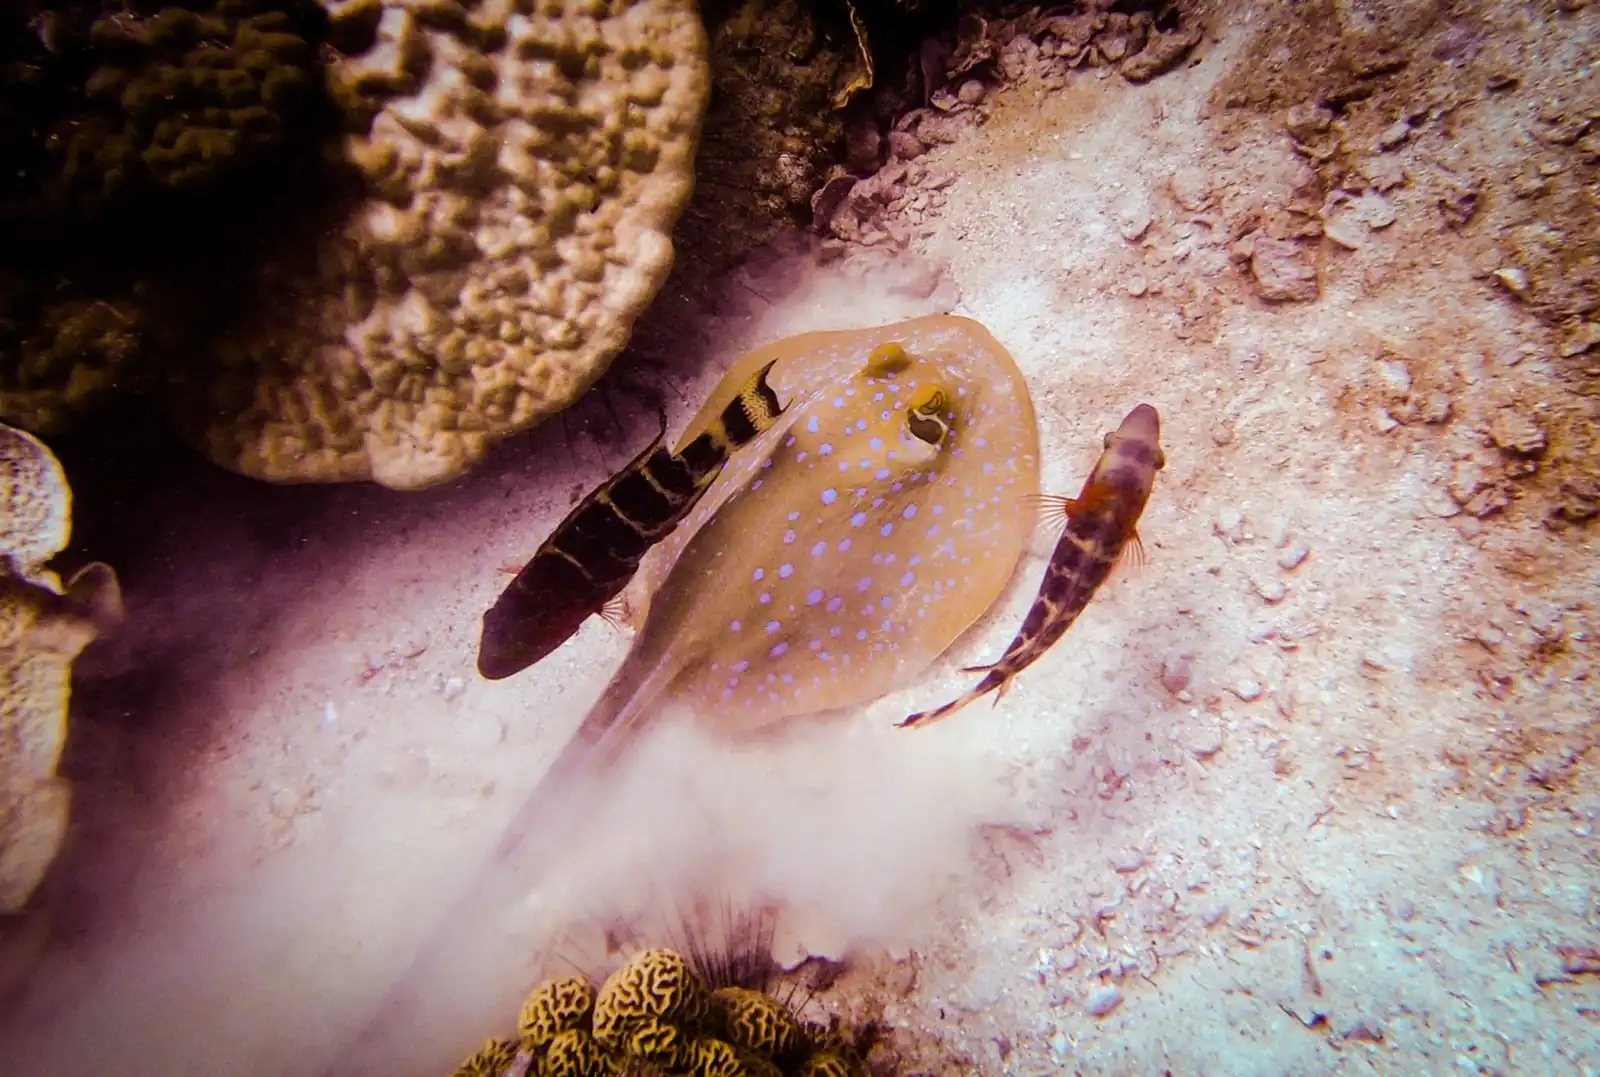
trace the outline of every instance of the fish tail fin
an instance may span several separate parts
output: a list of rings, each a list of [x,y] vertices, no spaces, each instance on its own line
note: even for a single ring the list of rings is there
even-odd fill
[[[724,453],[729,453],[749,443],[772,426],[783,411],[783,406],[766,380],[777,360],[774,359],[756,372],[739,389],[736,395],[707,429],[722,446]]]
[[[1002,694],[1011,675],[997,667],[992,667],[980,682],[957,699],[934,709],[913,714],[895,725],[900,728],[931,724],[951,714],[992,691]],[[997,693],[996,702],[1000,699]]]

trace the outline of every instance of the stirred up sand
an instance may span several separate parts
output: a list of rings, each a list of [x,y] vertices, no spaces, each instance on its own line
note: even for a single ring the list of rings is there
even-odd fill
[[[1107,432],[1139,401],[1161,410],[1167,462],[1141,527],[1150,563],[1112,577],[1081,622],[993,708],[985,701],[926,731],[891,726],[970,682],[957,668],[996,657],[1031,602],[1052,537],[1043,533],[1004,600],[915,686],[842,719],[737,748],[675,726],[640,744],[561,879],[532,903],[520,945],[531,955],[616,912],[638,916],[695,879],[738,898],[780,900],[780,958],[848,958],[848,971],[813,1004],[893,1028],[878,1056],[910,1073],[1590,1073],[1599,1068],[1594,639],[1595,375],[1580,306],[1553,312],[1582,271],[1579,192],[1593,183],[1595,9],[1578,4],[1406,6],[1220,4],[1190,62],[1144,85],[1024,53],[950,115],[949,140],[877,179],[863,248],[827,265],[796,257],[754,270],[668,398],[677,425],[743,349],[803,329],[867,325],[944,309],[979,319],[1008,347],[1034,386],[1048,490],[1074,494]],[[537,669],[491,685],[472,672],[480,612],[574,500],[650,438],[646,416],[617,438],[586,410],[600,437],[564,440],[554,424],[449,488],[407,497],[367,489],[273,490],[197,470],[124,520],[119,561],[136,627],[85,656],[70,767],[81,788],[78,830],[49,890],[56,931],[0,1022],[0,1054],[18,1074],[297,1074],[320,1072],[410,959],[622,657],[627,635],[596,621]],[[390,1074],[439,1074],[515,1013],[514,989],[501,1013],[392,1029]],[[1406,62],[1322,71],[1305,57],[1366,51]],[[1541,262],[1528,253],[1536,225],[1574,257]],[[1340,77],[1368,88],[1345,102]]]

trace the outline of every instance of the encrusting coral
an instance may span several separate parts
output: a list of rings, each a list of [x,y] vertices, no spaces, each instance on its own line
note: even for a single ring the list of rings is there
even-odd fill
[[[460,474],[498,437],[529,427],[571,403],[603,373],[672,267],[671,231],[691,192],[694,148],[710,85],[705,33],[692,0],[491,0],[468,6],[445,0],[344,0],[331,4],[332,36],[354,53],[329,66],[329,90],[359,132],[348,136],[343,155],[359,170],[364,193],[338,226],[316,238],[314,254],[260,266],[249,314],[215,343],[215,362],[192,373],[174,403],[174,417],[217,463],[277,482],[374,480],[394,488],[421,488]]]
[[[672,268],[671,232],[691,193],[695,147],[711,84],[705,32],[693,0],[205,0],[180,6],[138,1],[105,16],[61,0],[41,0],[35,19],[1,12],[0,151],[19,166],[0,179],[0,219],[18,246],[0,258],[0,418],[40,433],[62,430],[110,399],[143,389],[160,395],[175,426],[219,464],[273,482],[374,480],[396,488],[419,488],[459,475],[497,438],[528,427],[567,406],[603,373]]]
[[[184,315],[167,309],[152,267],[169,251],[180,261],[205,249],[205,234],[195,248],[184,238],[192,225],[209,234],[204,219],[217,201],[233,216],[254,201],[239,189],[305,131],[319,95],[318,29],[327,20],[313,0],[194,0],[181,6],[133,1],[114,11],[58,0],[41,0],[0,13],[0,155],[9,165],[0,179],[0,226],[8,240],[0,265],[0,418],[43,434],[63,429],[102,404],[152,382],[162,319]]]
[[[120,593],[114,572],[105,564],[91,563],[73,576],[64,588],[56,575],[42,566],[65,546],[70,532],[70,490],[58,462],[45,446],[30,435],[0,423],[0,631],[0,914],[16,912],[26,903],[64,839],[71,789],[55,773],[65,740],[71,664],[82,649],[121,616]]]
[[[526,1073],[530,1077],[646,1077],[865,1077],[865,1066],[855,1049],[831,1027],[800,1021],[790,1009],[763,989],[714,981],[730,970],[707,968],[671,948],[638,950],[597,989],[582,977],[568,976],[543,982],[532,991],[520,1012],[518,1040],[491,1040],[455,1071],[454,1077],[502,1077]]]

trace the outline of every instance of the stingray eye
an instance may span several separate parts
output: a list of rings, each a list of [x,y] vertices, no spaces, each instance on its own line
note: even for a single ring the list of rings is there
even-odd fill
[[[949,434],[949,423],[943,414],[949,406],[949,396],[943,386],[936,383],[928,383],[918,388],[912,396],[907,412],[908,427],[913,436],[931,445],[939,445]]]
[[[911,359],[903,347],[895,342],[886,342],[875,347],[869,354],[865,367],[865,373],[872,377],[885,376],[901,371],[910,365]]]
[[[1107,432],[1103,439],[1103,449],[1108,450],[1111,448],[1114,435],[1114,432]]]
[[[1164,453],[1161,449],[1157,448],[1153,450],[1153,467],[1157,470],[1163,469],[1165,465],[1166,461]]]

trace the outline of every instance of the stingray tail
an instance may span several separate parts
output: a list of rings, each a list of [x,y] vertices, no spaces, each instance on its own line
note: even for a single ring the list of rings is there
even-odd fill
[[[934,709],[913,714],[897,724],[900,728],[930,724],[958,710],[992,691],[1003,691],[1012,676],[998,665],[987,667],[976,667],[988,670],[980,682],[957,699]]]
[[[407,1060],[391,1057],[394,1029],[411,1029],[404,1041],[418,1043],[417,1030],[428,1028],[427,1042],[457,1044],[463,1052],[494,1030],[483,1023],[507,1011],[532,978],[538,959],[531,946],[519,948],[518,941],[537,934],[537,912],[527,907],[547,863],[569,843],[574,823],[582,819],[581,786],[618,759],[639,719],[664,686],[660,673],[631,654],[552,764],[523,801],[480,867],[466,876],[463,887],[376,1008],[324,1072],[324,1077],[353,1072],[379,1072]]]

